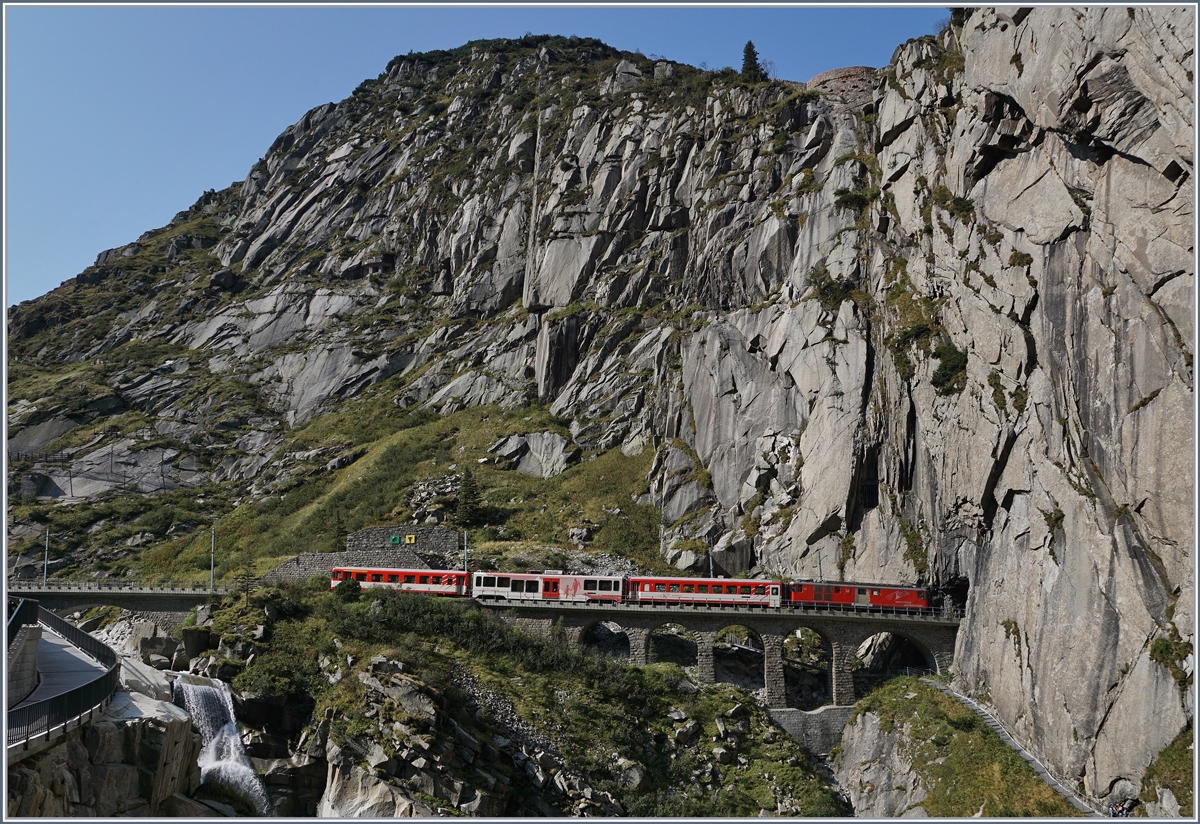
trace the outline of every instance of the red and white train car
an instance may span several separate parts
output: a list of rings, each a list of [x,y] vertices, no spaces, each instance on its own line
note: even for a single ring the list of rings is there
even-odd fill
[[[384,588],[443,596],[469,596],[469,574],[463,571],[420,569],[406,569],[355,567],[333,567],[331,571],[331,590],[344,580],[357,580],[362,588]]]
[[[629,577],[629,601],[641,603],[672,603],[738,606],[780,607],[782,598],[782,582],[775,580],[639,577]]]
[[[624,596],[624,577],[612,575],[583,575],[565,574],[559,571],[548,571],[541,573],[473,572],[472,597],[489,599],[523,601],[610,602],[621,602]]]

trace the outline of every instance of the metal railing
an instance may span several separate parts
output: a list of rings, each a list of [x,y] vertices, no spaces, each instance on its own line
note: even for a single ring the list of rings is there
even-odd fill
[[[118,663],[119,659],[116,653],[106,645],[89,634],[44,608],[39,608],[39,622],[64,638],[73,645],[86,653],[102,665],[106,667]]]
[[[10,603],[15,601],[9,614],[6,632],[6,645],[11,646],[22,626],[38,623],[39,605],[36,600],[28,599],[10,599]]]
[[[45,609],[38,606],[37,622],[57,633],[106,667],[106,671],[90,681],[64,693],[7,711],[8,730],[7,743],[10,748],[23,742],[27,745],[34,740],[44,735],[48,741],[55,730],[67,730],[70,724],[81,722],[84,716],[89,716],[107,702],[119,685],[120,665],[119,657],[111,648]]]

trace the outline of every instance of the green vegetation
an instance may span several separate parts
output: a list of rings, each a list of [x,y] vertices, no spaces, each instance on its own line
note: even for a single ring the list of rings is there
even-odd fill
[[[930,817],[959,817],[1080,816],[1079,812],[1037,777],[1036,773],[970,710],[917,678],[903,677],[892,679],[856,704],[856,716],[870,712],[880,717],[880,733],[892,733],[908,727],[901,748],[929,795],[920,803]]]
[[[747,41],[743,53],[743,62],[741,72],[741,78],[747,83],[758,83],[768,80],[766,73],[759,60],[757,51],[752,41]]]
[[[1182,640],[1176,627],[1172,624],[1170,628],[1169,636],[1157,638],[1151,645],[1150,654],[1152,660],[1157,664],[1169,670],[1176,681],[1183,688],[1190,686],[1193,678],[1183,669],[1182,665],[1187,656],[1192,654],[1193,648],[1192,644]]]
[[[906,543],[904,557],[914,568],[918,575],[922,575],[928,570],[928,560],[920,531],[912,526],[905,519],[900,519],[900,529]]]
[[[944,343],[936,347],[933,354],[940,360],[939,366],[931,377],[930,382],[942,395],[958,394],[966,387],[966,375],[967,353],[954,347],[952,343]]]
[[[249,609],[259,613],[267,602],[280,612],[254,661],[237,676],[233,686],[299,706],[306,705],[318,719],[331,707],[335,712],[331,735],[335,741],[368,734],[379,721],[401,724],[420,733],[431,746],[454,740],[456,724],[482,742],[495,744],[489,709],[474,714],[452,675],[465,671],[484,687],[508,698],[524,721],[554,741],[570,771],[582,774],[595,789],[612,793],[632,816],[692,815],[752,816],[775,807],[773,786],[799,800],[803,815],[841,815],[844,809],[799,745],[788,737],[767,735],[772,726],[747,693],[727,685],[692,688],[680,668],[669,663],[637,667],[562,643],[562,639],[532,637],[468,602],[376,591],[345,598],[321,589],[319,580],[311,587],[289,584],[252,594]],[[403,664],[405,675],[444,696],[446,707],[435,724],[410,716],[389,701],[377,717],[364,699],[363,686],[356,677],[344,677],[334,686],[321,674],[321,656],[365,662],[378,653]],[[714,746],[717,717],[739,703],[748,709],[749,730],[738,750],[750,762],[707,790],[691,774]],[[650,785],[638,791],[623,786],[611,770],[614,755],[642,764]],[[677,727],[665,714],[670,707],[680,708],[699,725],[694,745],[687,747],[666,743]],[[502,760],[489,767],[510,779],[498,791],[518,797],[531,791],[521,773]],[[247,619],[239,604],[229,603],[216,614],[224,627]]]
[[[1139,798],[1144,803],[1157,801],[1157,788],[1169,789],[1175,797],[1179,805],[1181,816],[1186,819],[1194,815],[1193,778],[1193,748],[1194,740],[1193,727],[1189,724],[1171,743],[1160,752],[1143,775],[1141,790]]]
[[[937,185],[932,192],[932,199],[938,206],[947,211],[963,222],[968,222],[974,217],[974,205],[970,199],[953,196],[949,189],[943,185]]]
[[[460,526],[471,526],[477,522],[480,512],[480,495],[478,486],[469,465],[462,470],[455,515],[455,523]]]
[[[1009,266],[1022,267],[1028,267],[1032,264],[1033,260],[1032,256],[1026,253],[1015,251],[1011,253],[1008,263]]]
[[[1060,530],[1063,525],[1065,516],[1061,509],[1057,507],[1051,512],[1041,511],[1043,515],[1046,525],[1052,532]]]
[[[1000,376],[998,372],[992,371],[989,376],[988,383],[993,389],[993,401],[998,409],[1002,411],[1006,409],[1007,405],[1007,399],[1003,390]]]

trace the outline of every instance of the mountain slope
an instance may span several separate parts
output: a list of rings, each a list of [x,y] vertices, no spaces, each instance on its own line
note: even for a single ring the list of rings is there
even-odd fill
[[[10,493],[99,497],[131,484],[175,501],[180,521],[141,529],[117,505],[15,511],[14,536],[36,544],[40,518],[73,537],[67,567],[79,567],[116,525],[167,557],[204,542],[165,532],[205,525],[213,513],[276,506],[299,482],[318,501],[337,481],[311,481],[328,462],[381,454],[383,440],[427,414],[495,406],[515,435],[559,428],[585,455],[654,456],[637,501],[660,512],[662,557],[699,568],[710,543],[726,571],[926,583],[967,606],[955,667],[964,688],[990,696],[999,714],[1056,773],[1098,797],[1141,772],[1191,719],[1192,567],[1192,14],[1186,10],[1042,9],[962,14],[943,35],[904,43],[882,73],[849,72],[809,89],[650,61],[575,37],[476,42],[452,51],[399,57],[345,101],[315,108],[280,137],[242,183],[206,195],[169,225],[115,251],[49,295],[10,310],[10,451],[75,450],[68,471],[25,459],[12,464]],[[238,544],[248,561],[258,553],[249,533]],[[359,475],[333,463],[330,479]],[[477,444],[461,460],[488,457]]]

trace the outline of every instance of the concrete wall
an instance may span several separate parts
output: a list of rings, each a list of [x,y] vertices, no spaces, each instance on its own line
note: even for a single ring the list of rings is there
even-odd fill
[[[21,628],[8,651],[7,710],[26,698],[37,686],[38,681],[37,666],[38,643],[41,636],[41,627],[37,625],[26,625]]]

